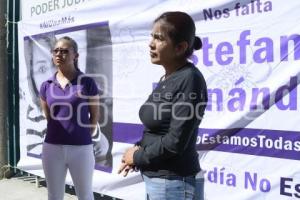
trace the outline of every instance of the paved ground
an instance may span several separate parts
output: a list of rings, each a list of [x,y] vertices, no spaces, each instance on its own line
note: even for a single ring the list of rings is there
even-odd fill
[[[5,178],[0,180],[0,199],[3,200],[47,200],[47,189],[45,186],[45,181],[39,178],[37,182],[37,177],[31,175],[31,176],[27,175],[23,175],[21,176],[15,176],[11,178],[7,179]],[[64,200],[77,200],[77,198],[74,194],[74,190],[71,188],[67,186],[66,189],[67,193],[65,195]],[[114,198],[109,197],[105,196],[101,196],[100,194],[94,194],[95,198],[95,200],[113,200]]]
[[[0,180],[0,199],[5,200],[47,200],[47,191],[46,187],[36,184],[35,177],[14,177],[16,178],[4,179]],[[77,199],[74,195],[68,194],[66,192],[64,200],[75,200]]]

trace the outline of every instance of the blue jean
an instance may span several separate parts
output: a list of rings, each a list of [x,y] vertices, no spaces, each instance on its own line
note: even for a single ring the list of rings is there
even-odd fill
[[[193,176],[184,177],[180,176],[173,177],[169,179],[163,178],[150,178],[144,175],[143,174],[143,178],[146,186],[146,199],[149,200],[203,200],[203,190],[204,182],[202,179],[200,180],[197,179]]]

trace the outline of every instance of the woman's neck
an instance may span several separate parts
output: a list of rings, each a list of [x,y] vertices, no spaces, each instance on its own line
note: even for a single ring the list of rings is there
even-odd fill
[[[58,68],[57,76],[64,78],[65,78],[71,81],[76,75],[77,73],[77,69],[76,71],[75,67],[71,67],[67,69],[64,69]]]
[[[166,78],[179,69],[186,65],[187,61],[188,60],[183,60],[179,61],[174,62],[176,63],[171,63],[167,65],[162,66],[165,68],[165,76],[164,74],[165,78]]]

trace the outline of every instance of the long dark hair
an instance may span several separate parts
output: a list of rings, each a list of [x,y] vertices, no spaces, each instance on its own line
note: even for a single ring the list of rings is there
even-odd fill
[[[188,48],[185,53],[186,58],[187,58],[191,56],[194,50],[198,50],[202,48],[202,43],[200,38],[196,36],[195,35],[196,27],[195,29],[195,24],[191,16],[186,13],[178,11],[174,11],[176,12],[166,12],[162,14],[157,18],[155,19],[154,23],[161,21],[165,23],[168,27],[168,35],[171,39],[172,41],[175,45],[180,43],[181,42],[186,41],[188,44]]]

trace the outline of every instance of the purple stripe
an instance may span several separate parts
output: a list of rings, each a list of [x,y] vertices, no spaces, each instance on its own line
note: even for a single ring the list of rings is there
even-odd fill
[[[252,155],[256,155],[272,157],[289,159],[296,160],[300,160],[300,148],[299,148],[295,146],[295,142],[299,144],[298,146],[300,147],[300,133],[295,131],[282,131],[276,130],[254,129],[228,129],[224,130],[208,129],[199,129],[199,133],[198,135],[203,137],[204,134],[206,134],[213,138],[222,138],[228,136],[229,140],[234,138],[238,138],[238,140],[244,141],[245,145],[234,144],[234,142],[228,144],[220,143],[219,142],[207,144],[207,141],[205,144],[201,143],[197,146],[199,150],[209,150],[209,149],[217,151],[238,153]],[[246,144],[250,140],[257,141],[257,145],[251,146],[250,144]],[[292,150],[291,151],[287,145],[285,150],[284,145],[286,142],[286,145],[292,144],[291,146]],[[273,144],[271,148],[266,146],[266,143],[269,145],[272,143]],[[258,136],[262,137],[263,135],[264,139],[259,139]],[[275,144],[276,142],[276,148],[274,144]],[[296,150],[292,148],[297,148]],[[265,142],[266,140],[269,142]]]
[[[117,123],[113,123],[113,140],[116,142],[121,142],[134,144],[135,143],[141,139],[143,130],[143,125],[139,124],[118,123]]]
[[[33,39],[38,39],[38,38],[43,36],[44,35],[50,34],[54,34],[54,35],[66,33],[71,32],[87,29],[89,29],[97,27],[107,26],[109,25],[108,21],[104,21],[106,22],[100,22],[88,24],[67,28],[62,29],[54,31],[40,33],[40,34],[33,35],[27,36],[24,37],[24,40]]]
[[[112,167],[108,167],[100,165],[96,163],[95,168],[96,170],[103,171],[109,173],[113,172],[112,171]]]
[[[198,135],[197,148],[199,150],[210,150],[226,152],[238,153],[243,154],[282,158],[296,160],[300,160],[300,133],[295,131],[282,131],[276,130],[254,129],[241,129],[199,129]],[[143,130],[143,126],[140,124],[114,123],[113,128],[114,141],[118,142],[131,143],[131,144],[135,143],[141,139]],[[261,147],[259,141],[264,140],[257,137],[265,136],[264,141],[268,140],[268,142],[275,142],[276,140],[276,145],[280,144],[280,140],[282,140],[282,143],[292,143],[292,150],[285,149],[281,147],[277,149],[275,147],[269,148],[265,145]],[[228,144],[224,144],[224,142],[213,142],[209,143],[206,141],[198,140],[204,136],[211,137],[212,139],[217,140],[217,138],[223,138],[227,137],[228,139],[233,141],[234,138],[243,141],[245,145],[239,144],[233,142]],[[250,140],[257,140],[257,145],[252,146],[246,143]]]

